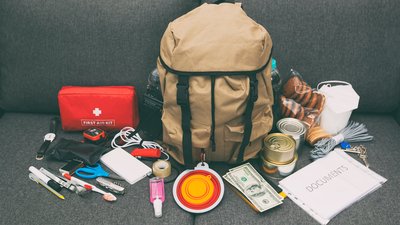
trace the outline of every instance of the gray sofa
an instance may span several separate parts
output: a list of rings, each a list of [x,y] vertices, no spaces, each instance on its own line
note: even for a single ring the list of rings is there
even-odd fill
[[[0,200],[0,224],[203,224],[318,224],[288,198],[282,206],[260,215],[252,210],[228,187],[221,204],[210,212],[199,215],[189,214],[178,207],[172,196],[172,183],[166,185],[166,200],[164,204],[162,218],[154,218],[152,206],[148,199],[148,183],[147,179],[128,187],[127,194],[112,204],[105,203],[96,193],[82,197],[65,192],[66,199],[62,202],[28,179],[28,169],[30,165],[45,166],[45,162],[36,161],[34,156],[48,130],[50,118],[58,113],[57,92],[64,85],[136,85],[141,100],[145,89],[148,73],[155,67],[159,49],[159,41],[168,23],[202,3],[194,0],[77,0],[57,1],[35,0],[1,0],[0,5],[0,107],[4,113],[0,120]],[[365,0],[334,0],[330,1],[300,0],[295,1],[243,0],[243,6],[248,15],[268,29],[274,42],[274,54],[283,77],[287,77],[290,68],[294,68],[300,72],[308,83],[314,86],[320,81],[336,79],[350,82],[361,97],[359,107],[353,114],[353,119],[365,123],[376,140],[366,144],[372,169],[387,178],[388,182],[380,189],[336,216],[329,224],[399,224],[400,148],[400,50],[400,19],[400,2],[396,0],[379,1]],[[298,162],[298,169],[310,163],[307,147]],[[223,174],[229,169],[229,165],[212,162],[211,167]],[[81,134],[60,132],[60,136],[79,140]]]

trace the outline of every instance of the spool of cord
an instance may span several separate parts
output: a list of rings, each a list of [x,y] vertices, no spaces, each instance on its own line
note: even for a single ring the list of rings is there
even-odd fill
[[[165,178],[170,176],[171,174],[171,164],[169,161],[165,160],[156,160],[158,161],[154,162],[152,168],[154,176],[161,178]]]
[[[327,138],[333,137],[328,133],[326,132],[319,126],[315,126],[310,128],[309,129],[306,136],[306,141],[311,145],[315,145],[315,143],[316,143],[322,139]]]
[[[365,124],[360,123],[352,121],[350,121],[346,127],[340,131],[337,135],[330,138],[325,138],[317,142],[314,147],[315,147],[310,153],[311,158],[315,159],[323,157],[327,154],[337,145],[342,141],[353,142],[364,142],[373,140],[373,136],[369,135]]]

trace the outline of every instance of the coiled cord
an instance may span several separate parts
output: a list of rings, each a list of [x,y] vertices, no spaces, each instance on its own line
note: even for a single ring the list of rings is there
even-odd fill
[[[353,142],[364,142],[373,140],[373,136],[369,135],[365,124],[360,123],[352,121],[350,121],[347,126],[340,131],[337,135],[331,138],[325,138],[317,142],[314,147],[315,147],[310,153],[311,159],[315,159],[323,157],[329,153],[332,149],[342,141]]]

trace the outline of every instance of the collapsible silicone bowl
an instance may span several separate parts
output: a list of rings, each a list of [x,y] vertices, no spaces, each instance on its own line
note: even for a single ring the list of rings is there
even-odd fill
[[[173,190],[173,195],[176,202],[181,208],[189,212],[194,213],[203,213],[211,210],[217,206],[223,198],[224,192],[224,184],[220,176],[214,170],[210,169],[207,163],[200,163],[192,170],[186,170],[179,175],[174,183]]]

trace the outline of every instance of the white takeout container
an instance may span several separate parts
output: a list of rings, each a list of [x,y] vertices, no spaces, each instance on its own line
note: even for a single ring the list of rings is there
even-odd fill
[[[355,91],[350,83],[342,81],[327,81],[318,83],[317,90],[325,95],[326,99],[325,105],[320,118],[320,126],[328,133],[334,135],[344,128],[345,128],[348,123],[350,117],[353,110],[358,108],[359,101],[360,97]]]

